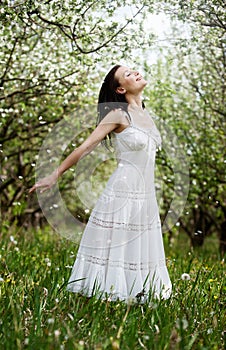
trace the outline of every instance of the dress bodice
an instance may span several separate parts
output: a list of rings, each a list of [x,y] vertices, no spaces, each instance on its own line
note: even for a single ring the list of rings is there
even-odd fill
[[[116,138],[120,139],[120,143],[126,145],[127,142],[130,150],[138,151],[148,146],[148,140],[150,137],[157,147],[161,147],[161,137],[159,132],[152,118],[149,113],[145,109],[145,111],[137,114],[142,114],[142,118],[136,115],[134,117],[132,113],[127,112],[126,116],[129,124],[122,132],[118,133],[114,133]]]
[[[134,121],[131,114],[129,114],[130,118],[129,120],[129,124],[122,132],[118,133],[114,133],[114,145],[116,152],[116,156],[118,160],[126,159],[131,161],[135,164],[138,164],[142,166],[142,160],[144,167],[149,159],[153,162],[155,158],[155,153],[157,148],[161,147],[161,137],[159,132],[152,118],[148,114],[147,118],[149,118],[149,124],[146,128],[141,125],[137,125],[138,123]]]

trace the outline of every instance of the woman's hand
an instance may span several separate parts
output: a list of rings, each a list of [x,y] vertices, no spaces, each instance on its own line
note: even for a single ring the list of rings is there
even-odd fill
[[[40,193],[44,192],[52,187],[57,181],[59,176],[58,175],[58,170],[56,170],[50,175],[38,181],[29,191],[29,193],[31,193],[36,190],[39,189],[41,189]]]

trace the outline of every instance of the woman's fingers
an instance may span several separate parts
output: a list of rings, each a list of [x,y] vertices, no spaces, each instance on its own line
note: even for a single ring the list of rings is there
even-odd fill
[[[52,187],[48,184],[43,185],[41,186],[42,188],[40,191],[40,193],[42,193],[51,188]]]
[[[50,175],[38,181],[29,191],[29,193],[31,193],[36,190],[39,189],[41,189],[40,193],[44,192],[44,191],[48,190],[56,183],[57,179],[57,173],[55,172]]]
[[[29,193],[31,193],[40,188],[41,188],[43,189],[39,192],[41,193],[49,189],[50,187],[50,185],[48,184],[36,183],[29,191]]]
[[[29,193],[35,192],[34,191],[38,188],[37,187],[35,184],[31,189],[30,187]]]

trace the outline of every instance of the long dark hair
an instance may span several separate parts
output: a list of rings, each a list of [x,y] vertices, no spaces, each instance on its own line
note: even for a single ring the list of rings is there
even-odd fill
[[[97,113],[98,111],[97,121],[96,125],[98,125],[102,120],[110,111],[118,109],[123,110],[127,113],[129,120],[130,116],[128,112],[128,103],[125,97],[125,94],[120,94],[116,92],[116,88],[120,86],[119,81],[115,78],[115,74],[117,70],[122,66],[120,65],[115,65],[108,73],[105,78],[100,89],[98,100]],[[112,147],[111,138],[111,133],[106,136],[102,142],[108,149],[110,144]],[[145,108],[144,103],[142,103],[144,109]]]
[[[118,94],[116,91],[117,87],[119,87],[119,81],[115,78],[115,74],[119,67],[122,67],[119,65],[115,65],[108,73],[105,78],[103,82],[99,93],[98,104],[98,117],[97,124],[99,124],[102,119],[113,109],[123,107],[120,105],[124,105],[124,109],[127,102],[124,94]]]
[[[108,73],[105,78],[100,89],[98,100],[97,113],[98,111],[97,121],[97,125],[101,122],[104,117],[112,110],[119,109],[127,111],[128,102],[127,102],[124,94],[118,94],[116,91],[117,87],[119,87],[119,81],[115,78],[115,74],[118,69],[122,65],[115,65]],[[111,141],[111,134],[110,134],[106,136],[102,142],[105,146],[112,146]]]

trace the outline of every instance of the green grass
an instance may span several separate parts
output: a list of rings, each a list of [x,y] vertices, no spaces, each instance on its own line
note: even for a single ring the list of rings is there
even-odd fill
[[[149,349],[153,350],[176,349],[186,350],[195,349],[210,350],[224,349],[225,334],[224,301],[225,288],[223,285],[224,261],[219,257],[216,242],[211,238],[204,248],[194,252],[190,250],[188,242],[184,237],[177,240],[172,247],[165,246],[169,271],[173,284],[173,295],[169,300],[152,302],[149,306],[145,305],[126,305],[120,301],[112,303],[98,300],[94,298],[89,299],[66,291],[64,286],[68,279],[71,271],[69,267],[74,263],[76,248],[73,243],[63,239],[50,229],[34,231],[26,231],[23,227],[16,233],[14,228],[5,228],[2,233],[1,248],[1,274],[0,325],[1,329],[0,338],[1,349],[30,349],[34,350],[53,349],[73,349],[77,350],[92,349],[98,350],[105,349],[118,349],[122,350]],[[182,273],[190,274],[190,280],[181,280]]]

